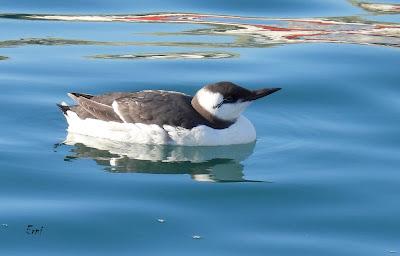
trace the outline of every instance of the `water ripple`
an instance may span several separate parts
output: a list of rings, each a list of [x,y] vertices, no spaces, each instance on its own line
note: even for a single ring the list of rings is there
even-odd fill
[[[150,43],[142,42],[128,42],[116,44],[137,45],[180,46],[187,45],[201,47],[207,45],[211,47],[266,47],[274,45],[301,43],[318,43],[322,42],[358,44],[400,47],[400,25],[396,23],[388,23],[368,21],[357,17],[319,18],[294,19],[290,18],[258,18],[234,16],[191,13],[155,13],[153,14],[111,15],[62,15],[50,14],[46,15],[28,14],[1,14],[0,18],[35,20],[79,22],[106,22],[161,23],[198,24],[207,25],[208,28],[169,33],[152,33],[159,36],[172,35],[202,35],[231,36],[235,38],[234,42],[220,45],[216,44],[199,43],[157,42]],[[87,44],[115,44],[102,42],[88,42],[83,40],[69,41],[39,39],[33,40],[25,39],[21,41],[3,41],[0,45],[5,46],[26,44],[30,42],[36,44],[53,44],[68,43]]]

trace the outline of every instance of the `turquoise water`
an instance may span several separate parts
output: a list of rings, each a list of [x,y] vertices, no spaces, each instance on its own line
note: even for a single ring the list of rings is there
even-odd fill
[[[356,1],[238,1],[234,3],[227,1],[156,1],[86,1],[0,1],[0,178],[0,255],[312,255],[395,255],[400,253],[400,128],[400,50],[400,13],[373,11]],[[66,122],[54,103],[69,100],[65,93],[73,91],[97,94],[112,91],[134,91],[144,89],[178,90],[192,95],[205,84],[228,79],[248,88],[283,87],[281,91],[251,105],[245,114],[255,125],[258,137],[255,144],[205,148],[111,144],[83,138],[67,138]],[[98,15],[90,20],[81,15]],[[173,16],[160,16],[160,11]]]

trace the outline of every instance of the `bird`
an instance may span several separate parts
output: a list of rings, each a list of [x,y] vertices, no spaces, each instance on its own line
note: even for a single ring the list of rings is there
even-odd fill
[[[67,95],[76,102],[76,105],[69,105],[64,102],[57,104],[63,113],[68,124],[68,132],[119,142],[147,144],[197,146],[213,146],[250,143],[256,141],[256,132],[254,126],[242,113],[253,101],[264,97],[280,90],[282,88],[266,88],[254,90],[249,90],[231,82],[223,81],[206,85],[200,89],[192,96],[180,92],[160,90],[145,90],[134,92],[113,92],[100,95],[95,95],[73,92]]]

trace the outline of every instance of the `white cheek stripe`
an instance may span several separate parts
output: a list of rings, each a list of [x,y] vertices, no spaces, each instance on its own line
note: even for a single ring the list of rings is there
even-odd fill
[[[230,104],[223,104],[217,108],[213,108],[223,101],[223,95],[219,93],[209,91],[205,87],[204,89],[199,90],[196,97],[201,107],[214,116],[220,119],[227,121],[232,121],[236,120],[245,109],[251,102],[238,102]]]
[[[219,104],[219,103],[223,101],[223,97],[224,96],[219,93],[215,93],[208,90],[204,88],[202,88],[197,92],[196,97],[201,107],[214,116],[217,110],[217,109],[213,107]]]

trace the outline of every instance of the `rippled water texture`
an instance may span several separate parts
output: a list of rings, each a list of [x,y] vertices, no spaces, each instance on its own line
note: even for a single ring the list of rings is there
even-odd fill
[[[0,1],[0,227],[0,255],[7,255],[341,255],[395,255],[400,253],[400,99],[400,1],[375,2],[350,0],[216,1],[93,1]],[[91,138],[67,133],[65,120],[55,104],[69,100],[65,93],[74,91],[94,94],[112,91],[135,91],[145,89],[173,90],[193,94],[203,85],[227,79],[248,88],[283,87],[281,91],[250,106],[245,114],[257,129],[257,141],[251,144],[219,147],[190,147],[135,145]]]

